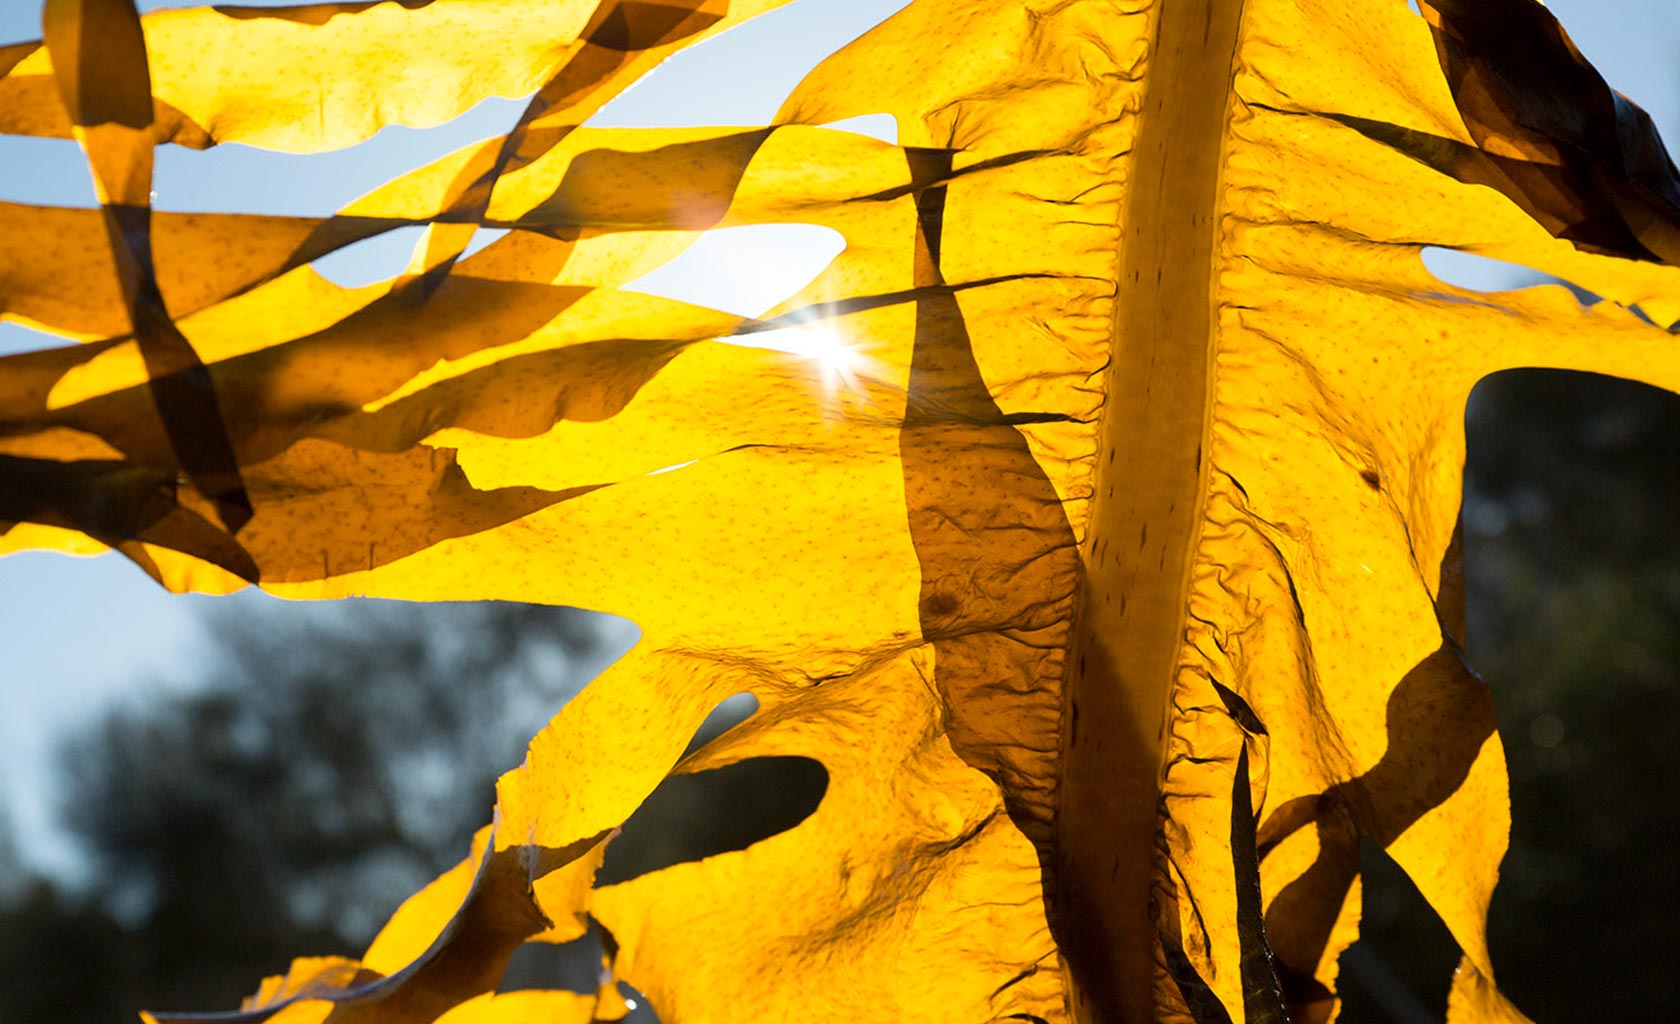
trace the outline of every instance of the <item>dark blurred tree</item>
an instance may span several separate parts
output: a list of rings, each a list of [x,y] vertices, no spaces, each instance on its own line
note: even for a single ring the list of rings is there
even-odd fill
[[[1680,716],[1680,398],[1630,381],[1555,371],[1515,371],[1484,381],[1470,403],[1464,515],[1469,659],[1492,687],[1510,768],[1515,826],[1490,916],[1490,940],[1501,986],[1519,1007],[1540,1021],[1671,1019],[1680,1008],[1680,932],[1672,922],[1680,901],[1680,749],[1673,739]],[[1402,874],[1377,850],[1367,850],[1367,940],[1342,960],[1353,985],[1346,1020],[1357,1022],[1440,1020],[1457,948]]]
[[[10,1024],[49,1022],[56,1024],[127,1024],[135,1019],[132,1004],[126,1001],[121,986],[113,981],[125,976],[124,958],[130,943],[115,921],[97,907],[65,893],[44,879],[27,880],[0,908],[0,1021]]]
[[[182,670],[195,685],[146,706],[114,711],[63,746],[64,818],[95,868],[83,913],[109,915],[127,938],[115,955],[121,969],[92,975],[116,991],[127,1016],[136,1006],[207,1010],[235,1005],[262,973],[280,971],[293,955],[358,952],[399,901],[464,855],[472,831],[489,820],[495,777],[521,760],[526,743],[569,696],[612,657],[604,618],[572,610],[495,603],[423,605],[357,601],[310,606],[268,606],[285,614],[224,614],[212,618],[213,648],[202,663]]]
[[[1680,1007],[1680,808],[1680,745],[1673,739],[1680,716],[1680,397],[1606,377],[1533,371],[1488,390],[1483,414],[1502,425],[1484,438],[1470,519],[1480,534],[1469,567],[1471,586],[1484,592],[1471,624],[1471,647],[1496,691],[1513,781],[1514,836],[1490,920],[1494,955],[1524,967],[1504,982],[1522,1006],[1553,1020],[1670,1019]],[[1547,438],[1545,449],[1526,442],[1529,435]]]

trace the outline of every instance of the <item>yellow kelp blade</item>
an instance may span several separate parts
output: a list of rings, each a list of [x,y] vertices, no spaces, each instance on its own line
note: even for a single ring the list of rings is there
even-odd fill
[[[816,685],[735,676],[735,685],[752,685],[762,705],[754,718],[683,764],[681,771],[698,772],[756,757],[800,755],[822,759],[829,784],[818,811],[790,830],[740,850],[666,868],[595,892],[589,907],[620,945],[614,971],[647,995],[664,1020],[719,1019],[722,1006],[758,1019],[1057,1019],[1062,1001],[1061,965],[1043,913],[1037,860],[1031,845],[1011,823],[991,782],[957,757],[940,721],[942,701],[924,685],[931,661],[926,651],[909,651],[892,660]],[[813,861],[837,867],[812,871]]]
[[[475,905],[464,872],[416,896],[359,964],[384,994],[361,1010],[341,963],[302,962],[274,994],[336,979],[279,1012],[410,1020],[516,1012],[489,989],[510,943],[553,940],[592,915],[614,935],[613,966],[673,1020],[1319,1021],[1334,1015],[1337,958],[1358,933],[1357,845],[1382,844],[1441,915],[1465,953],[1449,1008],[1456,1021],[1517,1019],[1494,985],[1483,925],[1509,823],[1503,763],[1486,689],[1463,662],[1456,575],[1463,402],[1479,378],[1512,365],[1590,369],[1679,388],[1680,271],[1668,265],[1680,191],[1647,123],[1591,73],[1538,4],[1316,0],[1130,5],[919,0],[810,75],[770,129],[592,132],[576,124],[634,66],[577,48],[615,23],[649,55],[698,35],[649,29],[722,10],[625,3],[593,7],[563,32],[517,132],[417,169],[320,224],[231,220],[168,229],[207,254],[249,231],[256,256],[181,290],[180,330],[204,355],[256,514],[237,535],[216,525],[206,495],[181,481],[128,340],[1,361],[0,520],[23,522],[3,544],[117,545],[174,589],[227,590],[250,578],[291,597],[517,598],[613,610],[644,627],[637,651],[564,708],[499,787],[497,832],[476,863],[517,865]],[[589,860],[668,775],[695,776],[772,756],[819,762],[827,785],[809,816],[758,843],[591,889]],[[709,227],[808,222],[841,232],[848,247],[809,287],[756,321],[638,295],[620,286]],[[402,279],[364,292],[320,288],[299,255],[382,223],[440,223]],[[1426,244],[1486,253],[1559,274],[1613,300],[1585,309],[1562,287],[1473,295],[1435,281],[1418,258]],[[98,333],[113,313],[109,295],[76,301],[9,256],[6,308],[67,333]],[[391,26],[475,11],[440,0],[408,8],[315,9],[351,53]],[[742,691],[760,700],[750,721],[677,764],[707,710]],[[902,148],[813,127],[876,112],[896,118]],[[346,62],[363,107],[401,72]],[[391,117],[426,121],[469,101],[398,100]],[[475,258],[456,259],[478,224],[517,229]],[[249,123],[280,141],[307,130],[278,107]],[[479,97],[497,75],[464,54],[456,71]],[[378,126],[367,111],[343,119],[350,140]]]
[[[348,217],[326,219],[251,215],[151,213],[151,236],[158,288],[166,306],[176,318],[185,317],[343,247],[410,222]],[[0,203],[0,316],[63,335],[98,338],[128,333],[130,324],[109,248],[90,244],[101,232],[100,211]]]
[[[151,243],[150,202],[154,140],[148,60],[143,33],[131,0],[47,0],[43,10],[43,35],[64,110],[89,161],[124,307],[149,379],[149,398],[165,433],[171,455],[229,533],[236,533],[251,517],[251,504],[222,420],[221,403],[201,359],[168,315],[157,280]]]
[[[143,18],[150,59],[156,140],[201,148],[226,141],[299,154],[341,148],[363,140],[388,124],[428,127],[442,124],[490,97],[523,98],[559,76],[567,77],[569,102],[553,112],[572,115],[577,123],[671,52],[773,7],[784,0],[564,0],[550,4],[518,0],[434,0],[428,3],[321,3],[279,8],[220,6],[156,11]],[[40,44],[19,44],[0,52],[0,133],[69,137],[71,124],[57,98],[51,60]]]
[[[540,155],[497,177],[483,208],[463,208],[464,189],[493,165],[500,140],[469,146],[390,182],[329,218],[153,212],[151,234],[158,289],[177,321],[250,292],[295,269],[385,231],[447,217],[455,228],[476,224],[524,230],[466,261],[465,275],[540,283],[622,285],[661,265],[692,239],[690,232],[741,223],[817,220],[857,234],[860,213],[854,201],[908,180],[894,148],[857,135],[791,127],[772,132],[723,129],[581,129],[555,141]],[[0,203],[0,316],[61,334],[96,338],[125,333],[130,323],[109,250],[100,240],[97,211]],[[300,303],[292,296],[242,315],[264,323]],[[594,236],[639,231],[639,247],[625,239],[595,244]],[[208,361],[224,358],[225,347],[211,351],[193,339]]]

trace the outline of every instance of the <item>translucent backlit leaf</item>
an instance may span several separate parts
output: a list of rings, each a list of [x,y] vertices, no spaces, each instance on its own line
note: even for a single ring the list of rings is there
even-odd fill
[[[469,0],[161,12],[139,20],[125,0],[49,0],[46,43],[0,50],[0,130],[79,138],[99,184],[103,212],[0,206],[0,314],[87,343],[0,360],[0,546],[118,549],[171,589],[226,591],[251,583],[289,597],[513,598],[610,610],[643,627],[639,647],[560,711],[499,786],[495,818],[464,863],[406,902],[361,960],[309,959],[263,984],[235,1019],[386,1022],[613,1019],[617,978],[646,993],[665,1020],[1326,1021],[1336,1014],[1336,963],[1359,929],[1358,844],[1377,842],[1408,872],[1464,951],[1449,1010],[1455,1022],[1523,1019],[1497,991],[1483,924],[1509,830],[1505,770],[1488,692],[1464,662],[1458,527],[1465,398],[1482,376],[1514,365],[1586,369],[1679,389],[1680,180],[1643,112],[1609,90],[1533,0],[1275,0],[1133,3],[919,0],[822,64],[763,128],[593,129],[582,121],[660,58],[773,2]],[[235,141],[299,152],[349,145],[387,124],[435,125],[494,95],[533,97],[513,131],[402,175],[329,218],[149,213],[150,146]],[[618,830],[663,781],[757,765],[807,765],[827,781],[743,848],[596,878]],[[654,297],[630,287],[709,229],[803,223],[837,231],[846,247],[801,291],[757,319]],[[599,994],[494,992],[515,947],[576,939],[592,919],[609,934],[609,974]],[[1555,274],[1607,299],[1587,307],[1558,285],[1483,294],[1441,284],[1420,262],[1426,244],[1484,255]],[[429,226],[405,274],[358,290],[329,285],[306,264],[347,245],[408,224]],[[746,722],[685,756],[685,744],[717,704],[743,692],[759,702]],[[883,113],[898,123],[898,146],[822,125]],[[466,257],[479,226],[511,233]]]
[[[392,124],[426,127],[446,122],[488,96],[523,97],[544,88],[556,93],[543,116],[578,124],[608,98],[676,49],[775,6],[782,0],[652,0],[599,5],[580,0],[541,4],[522,0],[429,0],[423,3],[369,2],[309,4],[283,8],[220,6],[157,11],[143,19],[152,83],[128,98],[154,125],[155,140],[200,148],[229,141],[289,152],[314,152],[351,145]],[[73,120],[58,100],[52,58],[45,48],[23,43],[0,51],[0,129],[8,133],[69,137]],[[119,75],[121,67],[106,65],[100,75]],[[145,113],[147,92],[155,115]]]

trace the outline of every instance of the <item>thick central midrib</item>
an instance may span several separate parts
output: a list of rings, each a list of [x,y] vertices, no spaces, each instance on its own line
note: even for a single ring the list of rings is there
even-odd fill
[[[1082,1024],[1140,1024],[1154,1020],[1151,889],[1160,779],[1170,696],[1184,637],[1191,554],[1201,523],[1205,483],[1202,460],[1210,393],[1210,348],[1216,324],[1212,294],[1220,172],[1237,33],[1243,0],[1159,0],[1121,225],[1120,275],[1089,525],[1082,551],[1085,575],[1065,684],[1052,914],[1071,975],[1074,1019]]]

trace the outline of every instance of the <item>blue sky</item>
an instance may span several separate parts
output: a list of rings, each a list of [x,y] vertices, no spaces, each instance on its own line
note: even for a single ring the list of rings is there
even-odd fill
[[[252,615],[285,615],[285,604],[251,591],[228,599],[167,595],[116,555],[84,560],[34,553],[0,559],[0,814],[10,812],[22,852],[37,864],[64,867],[67,848],[52,826],[52,755],[61,732],[116,700],[140,700],[171,680],[180,682],[204,641],[197,622],[211,601],[232,601]],[[798,0],[786,7],[679,55],[611,104],[593,123],[614,125],[761,124],[768,120],[789,90],[815,62],[902,5],[903,0]],[[165,147],[159,151],[155,184],[158,208],[325,215],[401,171],[510,127],[522,104],[492,99],[444,127],[426,131],[390,128],[365,144],[330,155],[290,158],[229,145],[200,153]],[[1680,8],[1668,0],[1554,0],[1549,5],[1611,82],[1650,110],[1668,140],[1680,139]],[[642,289],[756,314],[810,279],[833,253],[832,241],[806,231],[777,227],[735,230],[704,240],[668,270],[643,281]],[[72,142],[0,137],[0,200],[91,206],[94,194],[83,158]],[[366,242],[320,266],[323,273],[345,282],[372,280],[400,270],[413,238],[409,235]],[[0,2],[0,43],[39,37],[39,0]],[[1448,260],[1431,266],[1463,284],[1496,286],[1498,273]],[[43,338],[8,323],[0,326],[0,353],[39,346]],[[874,135],[891,131],[883,119],[855,126]],[[142,1],[142,9],[190,4]]]

